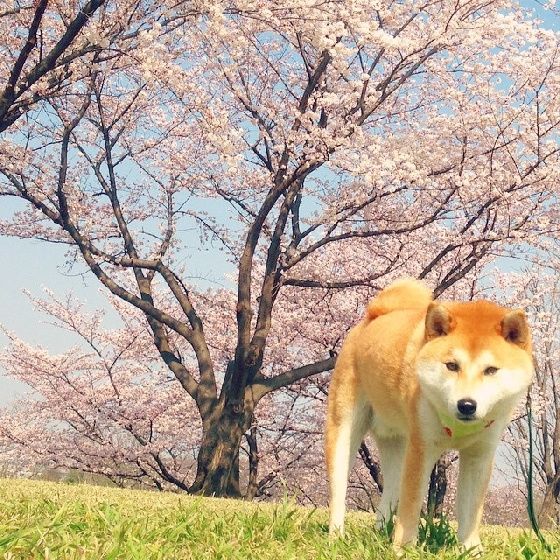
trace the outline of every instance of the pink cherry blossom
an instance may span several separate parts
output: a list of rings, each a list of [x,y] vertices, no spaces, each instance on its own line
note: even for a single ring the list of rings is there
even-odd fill
[[[64,0],[0,12],[0,83],[7,84],[0,97],[0,195],[19,200],[18,212],[0,222],[0,234],[66,244],[68,261],[96,276],[122,320],[122,327],[105,332],[101,316],[59,296],[36,304],[82,340],[58,357],[26,344],[15,335],[4,359],[6,369],[36,391],[6,418],[4,437],[41,461],[159,486],[174,485],[193,492],[240,495],[245,483],[264,492],[298,464],[308,470],[296,482],[309,497],[321,465],[320,430],[328,373],[346,331],[361,315],[368,299],[388,281],[406,274],[426,279],[439,296],[469,298],[484,292],[489,267],[501,258],[554,249],[557,231],[559,93],[558,36],[511,1],[437,3],[293,0],[213,2],[89,2],[84,22],[77,2]],[[200,270],[191,248],[210,249],[231,266],[229,279],[216,289],[192,280]]]

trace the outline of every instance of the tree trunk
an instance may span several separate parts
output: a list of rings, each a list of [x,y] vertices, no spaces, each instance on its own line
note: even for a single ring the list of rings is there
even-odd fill
[[[259,488],[258,475],[258,470],[259,458],[257,436],[257,430],[256,426],[252,426],[250,431],[246,437],[249,448],[249,479],[245,498],[248,500],[252,500],[257,496]]]
[[[443,512],[443,503],[447,488],[447,467],[450,466],[440,459],[435,465],[430,477],[430,483],[428,492],[427,507],[427,519],[431,521],[437,518],[440,518]]]
[[[364,464],[368,470],[380,493],[384,492],[383,491],[383,476],[381,471],[380,464],[372,458],[370,451],[365,442],[363,441],[359,449],[359,454]]]
[[[560,475],[557,475],[547,486],[542,506],[538,516],[539,525],[544,528],[554,529],[560,527]]]
[[[225,405],[221,401],[203,421],[203,434],[197,462],[197,473],[189,492],[209,496],[238,498],[242,496],[239,478],[239,451],[244,434],[251,426],[253,414],[253,407],[245,405],[240,407],[226,401]]]

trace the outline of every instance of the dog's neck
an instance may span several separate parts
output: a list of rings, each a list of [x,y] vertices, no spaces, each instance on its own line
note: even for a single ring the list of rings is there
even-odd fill
[[[438,415],[443,428],[445,432],[449,437],[456,438],[460,438],[475,434],[491,426],[494,422],[494,420],[481,419],[482,420],[463,421],[446,412],[438,411]]]

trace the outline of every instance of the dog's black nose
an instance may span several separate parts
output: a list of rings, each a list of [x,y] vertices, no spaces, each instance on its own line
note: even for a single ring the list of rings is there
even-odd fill
[[[476,412],[477,404],[475,400],[471,399],[460,399],[457,403],[458,410],[461,414],[468,415],[472,415]]]

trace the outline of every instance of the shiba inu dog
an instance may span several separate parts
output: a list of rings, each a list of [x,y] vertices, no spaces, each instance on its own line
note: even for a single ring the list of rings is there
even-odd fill
[[[343,532],[348,475],[361,441],[368,430],[372,432],[377,444],[385,488],[377,511],[377,525],[383,525],[396,510],[393,538],[395,549],[416,542],[421,507],[427,490],[430,473],[437,459],[448,449],[457,449],[461,458],[457,500],[458,538],[465,548],[481,549],[478,531],[496,447],[514,409],[530,385],[533,372],[530,331],[523,310],[508,310],[488,301],[456,302],[436,302],[429,288],[417,280],[405,279],[392,283],[370,303],[364,319],[349,332],[338,357],[330,386],[326,427],[326,459],[330,490],[330,534]]]

